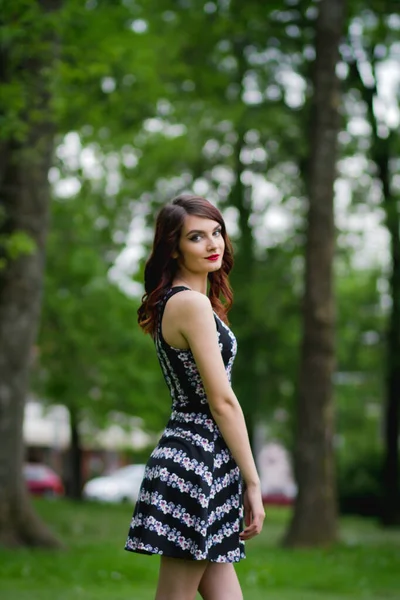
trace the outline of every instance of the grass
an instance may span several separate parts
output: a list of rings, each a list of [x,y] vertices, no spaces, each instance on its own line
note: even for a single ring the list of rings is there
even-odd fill
[[[0,550],[0,600],[153,600],[158,567],[158,558],[129,553],[123,550],[132,509],[127,506],[110,506],[91,504],[80,505],[67,501],[51,501],[41,500],[35,502],[38,511],[66,543],[67,549],[59,552],[38,550]],[[373,521],[357,519],[343,519],[341,523],[341,543],[328,550],[285,550],[278,546],[290,513],[285,510],[271,509],[262,535],[247,544],[247,559],[238,564],[237,569],[246,600],[400,600],[400,531],[386,531],[379,528]]]

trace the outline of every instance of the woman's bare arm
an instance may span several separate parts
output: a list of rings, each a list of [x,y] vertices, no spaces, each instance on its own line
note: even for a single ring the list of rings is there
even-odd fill
[[[205,388],[211,412],[232,455],[241,472],[246,485],[246,490],[244,496],[245,520],[245,528],[240,534],[241,540],[248,540],[261,532],[265,516],[261,493],[260,482],[252,454],[246,426],[242,410],[228,379],[219,346],[214,316],[211,304],[208,298],[204,295],[194,291],[188,291],[183,294],[179,294],[170,300],[175,300],[169,314],[180,333],[187,341],[192,352]]]
[[[194,291],[188,291],[174,297],[174,309],[171,316],[176,322],[177,327],[188,343],[193,355],[205,388],[211,412],[241,472],[247,486],[259,485],[259,478],[252,454],[246,426],[242,410],[228,379],[218,343],[215,321],[211,304],[208,298],[204,295]]]

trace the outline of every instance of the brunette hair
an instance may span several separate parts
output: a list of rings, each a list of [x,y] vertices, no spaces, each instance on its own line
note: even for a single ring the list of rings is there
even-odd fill
[[[233,265],[233,252],[231,243],[227,235],[224,221],[219,210],[203,197],[192,195],[180,195],[162,208],[157,217],[152,251],[145,265],[144,278],[145,293],[142,298],[142,303],[138,310],[138,323],[145,332],[155,336],[158,304],[171,285],[178,268],[177,260],[171,256],[179,250],[179,242],[182,228],[186,215],[192,215],[210,219],[216,221],[220,224],[225,246],[222,264],[219,270],[208,274],[208,279],[210,284],[208,296],[214,310],[223,321],[228,324],[227,314],[232,305],[233,296],[228,277]],[[223,303],[220,298],[221,294],[225,302]]]

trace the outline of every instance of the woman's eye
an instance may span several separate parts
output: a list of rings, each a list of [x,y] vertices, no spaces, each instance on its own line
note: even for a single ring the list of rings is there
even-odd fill
[[[203,236],[200,234],[194,234],[190,239],[189,237],[190,241],[197,242],[201,240]],[[221,229],[220,229],[213,232],[213,236],[218,237],[221,235],[222,231]]]

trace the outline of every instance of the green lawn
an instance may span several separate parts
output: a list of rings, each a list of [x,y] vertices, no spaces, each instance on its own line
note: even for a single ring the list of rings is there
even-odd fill
[[[0,551],[0,600],[153,600],[159,558],[137,555],[123,550],[131,514],[130,506],[109,506],[90,504],[79,505],[66,501],[43,501],[36,501],[37,509],[59,534],[67,545],[67,549],[59,552],[38,550]],[[342,543],[329,550],[306,550],[288,551],[278,546],[288,515],[287,510],[269,510],[263,535],[247,544],[247,559],[239,564],[237,568],[244,592],[245,600],[301,600],[400,599],[400,531],[383,531],[370,520],[342,519]]]

